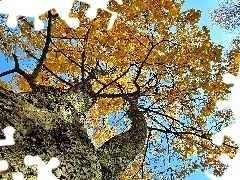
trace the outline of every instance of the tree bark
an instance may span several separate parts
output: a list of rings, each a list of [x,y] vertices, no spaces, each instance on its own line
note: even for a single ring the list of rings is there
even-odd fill
[[[39,156],[46,163],[53,157],[57,157],[60,162],[60,166],[52,171],[58,179],[99,180],[114,180],[118,179],[128,165],[144,147],[144,143],[147,136],[147,128],[143,113],[138,111],[137,97],[129,99],[130,107],[127,112],[128,116],[132,122],[131,129],[112,138],[97,150],[91,142],[85,129],[80,121],[80,117],[84,115],[96,101],[94,94],[87,89],[82,84],[66,90],[56,89],[52,87],[38,86],[30,92],[17,94],[6,90],[0,87],[0,129],[2,130],[8,126],[13,126],[16,130],[14,135],[15,145],[0,147],[1,155],[1,160],[7,160],[9,164],[9,170],[0,173],[0,179],[11,179],[14,172],[23,172],[25,179],[36,179],[37,172],[36,166],[28,167],[24,165],[24,158],[26,155]],[[5,139],[3,132],[0,138]]]

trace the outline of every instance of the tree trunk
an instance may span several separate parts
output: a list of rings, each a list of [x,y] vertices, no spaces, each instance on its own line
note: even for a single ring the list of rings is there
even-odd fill
[[[25,179],[36,179],[37,173],[36,166],[28,167],[24,165],[24,158],[26,155],[39,156],[46,163],[53,157],[57,157],[60,162],[60,166],[52,171],[58,179],[99,180],[117,180],[124,171],[127,166],[144,147],[144,142],[147,135],[147,129],[146,122],[143,117],[143,114],[138,111],[137,98],[128,101],[134,103],[127,113],[132,123],[131,128],[127,131],[112,138],[97,150],[91,142],[86,131],[80,122],[80,118],[85,112],[89,110],[96,101],[96,97],[91,93],[86,93],[89,91],[80,86],[64,90],[56,89],[52,87],[38,86],[30,92],[17,94],[6,90],[0,87],[0,129],[2,130],[8,126],[13,126],[16,130],[14,134],[15,145],[11,146],[6,146],[0,147],[1,151],[1,160],[6,160],[9,164],[9,170],[0,173],[0,179],[11,179],[14,172],[23,172]],[[3,132],[0,138],[5,139]]]

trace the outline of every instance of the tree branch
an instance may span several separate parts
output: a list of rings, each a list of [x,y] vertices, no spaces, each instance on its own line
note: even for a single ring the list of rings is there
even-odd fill
[[[96,94],[100,94],[101,92],[102,91],[107,87],[114,83],[121,78],[127,74],[127,73],[130,69],[132,65],[130,63],[130,65],[127,70],[115,79],[109,83],[105,85],[99,90],[98,90]]]
[[[12,73],[16,73],[14,72],[18,73],[24,77],[32,88],[33,86],[33,84],[32,79],[29,74],[28,74],[22,70],[20,69],[18,59],[16,55],[14,54],[12,54],[15,65],[14,69],[6,71],[0,74],[0,77],[2,77]]]
[[[105,171],[103,171],[103,177],[110,177],[113,179],[119,179],[119,177],[131,161],[135,160],[134,159],[144,147],[144,143],[147,137],[147,124],[145,119],[143,113],[138,110],[138,97],[140,97],[136,95],[132,97],[126,97],[129,103],[129,108],[126,112],[128,117],[131,121],[131,125],[130,129],[124,132],[113,137],[103,144],[103,146],[98,149],[98,157],[104,161],[105,165]]]
[[[51,39],[51,35],[52,19],[52,15],[50,11],[48,11],[48,21],[47,32],[45,44],[43,49],[42,54],[35,69],[33,71],[31,75],[30,75],[32,79],[34,79],[35,80],[43,65],[48,51],[49,46],[50,46]]]
[[[0,73],[0,77],[2,77],[16,72],[15,69],[13,69]]]

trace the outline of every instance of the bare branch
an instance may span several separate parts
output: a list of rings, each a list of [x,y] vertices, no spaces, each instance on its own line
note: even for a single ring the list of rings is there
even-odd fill
[[[0,73],[0,77],[2,77],[16,72],[15,69],[13,69]]]
[[[12,54],[14,61],[15,65],[14,69],[6,71],[0,74],[0,77],[2,77],[12,73],[16,73],[14,72],[18,73],[24,77],[27,81],[31,87],[33,87],[33,83],[32,79],[29,74],[28,74],[22,70],[20,69],[18,59],[16,55],[14,54]]]
[[[51,35],[52,19],[52,15],[50,11],[48,11],[48,21],[47,32],[45,44],[43,49],[42,54],[40,58],[36,67],[32,73],[31,76],[32,79],[36,79],[36,78],[42,67],[44,63],[48,50],[51,40]]]
[[[103,86],[96,94],[100,94],[101,92],[102,91],[107,87],[114,83],[121,78],[127,74],[127,73],[130,69],[132,65],[130,65],[126,71],[115,79],[109,83]]]
[[[66,81],[62,78],[57,75],[44,65],[42,66],[47,70],[55,77],[59,80],[65,83],[66,85],[73,86],[70,82]]]
[[[82,58],[81,56],[82,60],[81,70],[82,76],[82,81],[84,84],[85,78],[84,71],[85,71],[84,67],[86,56],[86,46],[88,43],[88,38],[90,31],[91,27],[90,27],[87,32],[85,39],[85,43],[83,47]]]
[[[188,134],[194,135],[203,139],[205,139],[211,142],[211,144],[213,144],[214,145],[212,141],[212,138],[210,138],[206,137],[210,135],[208,134],[203,134],[201,135],[194,132],[188,132],[176,131],[172,131],[168,129],[165,130],[157,128],[152,127],[148,127],[149,130],[154,130],[165,133],[170,133],[176,135],[190,135]],[[236,147],[229,145],[225,143],[221,143],[224,145],[235,149],[238,149],[238,147]]]

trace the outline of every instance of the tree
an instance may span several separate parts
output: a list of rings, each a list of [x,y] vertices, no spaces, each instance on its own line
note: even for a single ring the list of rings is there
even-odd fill
[[[240,26],[240,18],[239,14],[240,6],[239,1],[235,0],[225,0],[219,4],[219,7],[215,9],[210,12],[210,20],[213,25],[219,25],[222,29],[226,31],[233,32],[234,30],[238,30],[238,29]]]
[[[118,19],[111,30],[106,30],[109,14],[102,11],[98,11],[98,17],[90,22],[84,15],[86,4],[75,4],[70,15],[80,19],[80,27],[76,29],[71,29],[61,20],[56,12],[50,11],[41,17],[46,23],[47,28],[39,32],[32,30],[34,23],[23,17],[19,18],[19,29],[9,29],[5,24],[1,24],[1,37],[0,46],[4,55],[15,63],[15,68],[1,73],[0,77],[13,73],[15,77],[7,84],[1,81],[0,96],[1,129],[9,125],[14,126],[16,130],[15,137],[16,145],[9,147],[1,147],[1,156],[9,162],[11,168],[6,172],[2,173],[2,178],[9,178],[11,172],[22,171],[27,178],[33,178],[34,173],[23,165],[23,158],[27,155],[39,155],[44,161],[49,161],[49,157],[57,157],[62,164],[53,172],[61,179],[147,179],[162,176],[166,179],[182,178],[198,169],[215,168],[214,174],[221,175],[225,166],[216,160],[218,153],[225,152],[232,156],[237,147],[230,139],[225,139],[223,146],[219,147],[212,144],[211,137],[214,131],[229,123],[230,113],[226,112],[222,113],[216,111],[215,106],[216,100],[226,98],[229,86],[222,83],[221,75],[226,72],[236,73],[237,61],[230,62],[221,58],[222,46],[214,45],[210,40],[209,30],[205,27],[199,28],[196,24],[200,18],[201,12],[190,9],[180,13],[182,2],[149,0],[145,2],[132,0],[126,1],[120,6],[111,1],[109,8],[120,13]],[[27,59],[35,63],[34,68],[20,69],[20,61],[27,63]],[[177,166],[170,166],[174,160],[184,162]],[[14,88],[14,83],[18,88],[19,93]],[[6,16],[1,16],[4,22]],[[197,153],[197,158],[192,157]]]

